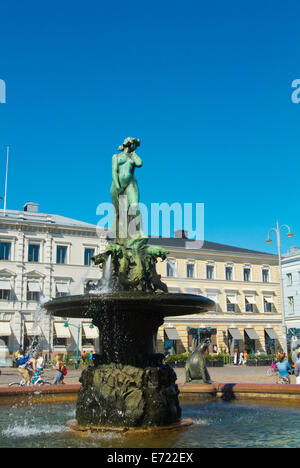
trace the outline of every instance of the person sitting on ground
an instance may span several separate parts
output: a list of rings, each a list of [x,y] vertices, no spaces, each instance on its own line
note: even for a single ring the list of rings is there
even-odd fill
[[[278,383],[281,384],[290,384],[290,374],[292,371],[291,367],[289,363],[286,359],[286,357],[285,353],[281,353],[279,356],[279,360],[276,364],[279,375],[278,378]]]
[[[64,384],[64,367],[65,367],[62,361],[62,356],[59,354],[55,356],[56,360],[56,365],[52,368],[56,370],[56,372],[54,379],[53,384],[54,385]]]

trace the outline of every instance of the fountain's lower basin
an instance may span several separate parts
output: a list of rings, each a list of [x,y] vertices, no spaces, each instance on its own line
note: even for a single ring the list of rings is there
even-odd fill
[[[246,401],[237,401],[229,403],[210,399],[205,401],[197,399],[187,401],[181,400],[183,414],[183,418],[192,419],[193,424],[179,431],[175,430],[158,431],[154,430],[140,432],[130,431],[119,432],[114,430],[109,432],[76,431],[70,430],[66,423],[75,416],[75,402],[63,403],[59,402],[38,404],[8,404],[0,407],[0,448],[74,448],[150,448],[179,448],[186,449],[222,447],[226,448],[263,447],[277,448],[300,447],[300,434],[298,427],[300,412],[299,404],[290,402],[283,404],[279,402],[273,403],[266,399],[262,402]]]

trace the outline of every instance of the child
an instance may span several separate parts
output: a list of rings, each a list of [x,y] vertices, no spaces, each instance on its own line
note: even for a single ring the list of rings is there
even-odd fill
[[[55,356],[56,362],[56,366],[53,366],[53,369],[57,370],[54,378],[53,385],[64,384],[63,380],[64,378],[64,366],[62,362],[62,356],[58,354],[58,355]]]

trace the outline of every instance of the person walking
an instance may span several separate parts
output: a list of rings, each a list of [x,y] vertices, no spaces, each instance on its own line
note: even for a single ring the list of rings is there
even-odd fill
[[[295,362],[295,372],[296,380],[296,384],[300,385],[300,352],[298,352],[296,364]]]
[[[60,356],[59,354],[55,356],[56,361],[56,365],[52,368],[56,370],[56,373],[53,381],[53,385],[65,384],[64,383],[63,381],[64,377],[64,363],[63,365],[61,354]]]
[[[245,353],[241,352],[239,358],[239,365],[242,365],[244,361],[244,354]]]
[[[290,384],[290,373],[292,373],[292,369],[288,361],[287,361],[285,353],[281,353],[279,356],[279,360],[276,364],[279,375],[278,376],[278,383],[281,384]]]

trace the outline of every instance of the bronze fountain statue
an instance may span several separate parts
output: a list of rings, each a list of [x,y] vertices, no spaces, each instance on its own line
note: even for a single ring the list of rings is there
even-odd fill
[[[164,356],[156,351],[156,339],[158,328],[163,324],[165,316],[178,316],[205,312],[214,307],[214,302],[199,295],[177,293],[171,294],[156,271],[156,264],[159,258],[164,261],[168,253],[163,247],[148,245],[148,237],[143,233],[141,216],[139,209],[139,192],[134,170],[142,166],[142,161],[135,151],[140,144],[138,139],[129,137],[119,148],[120,152],[112,157],[112,177],[111,196],[115,211],[114,229],[115,239],[104,252],[94,258],[94,263],[104,270],[109,269],[109,288],[103,289],[103,277],[96,283],[90,284],[90,294],[58,298],[45,304],[45,308],[53,315],[63,317],[92,318],[92,323],[99,328],[100,342],[100,354],[94,356],[93,365],[84,370],[81,377],[81,387],[77,404],[76,421],[70,425],[75,429],[87,428],[148,427],[178,424],[181,420],[181,411],[178,398],[178,388],[176,384],[176,374],[170,366],[164,363]]]

